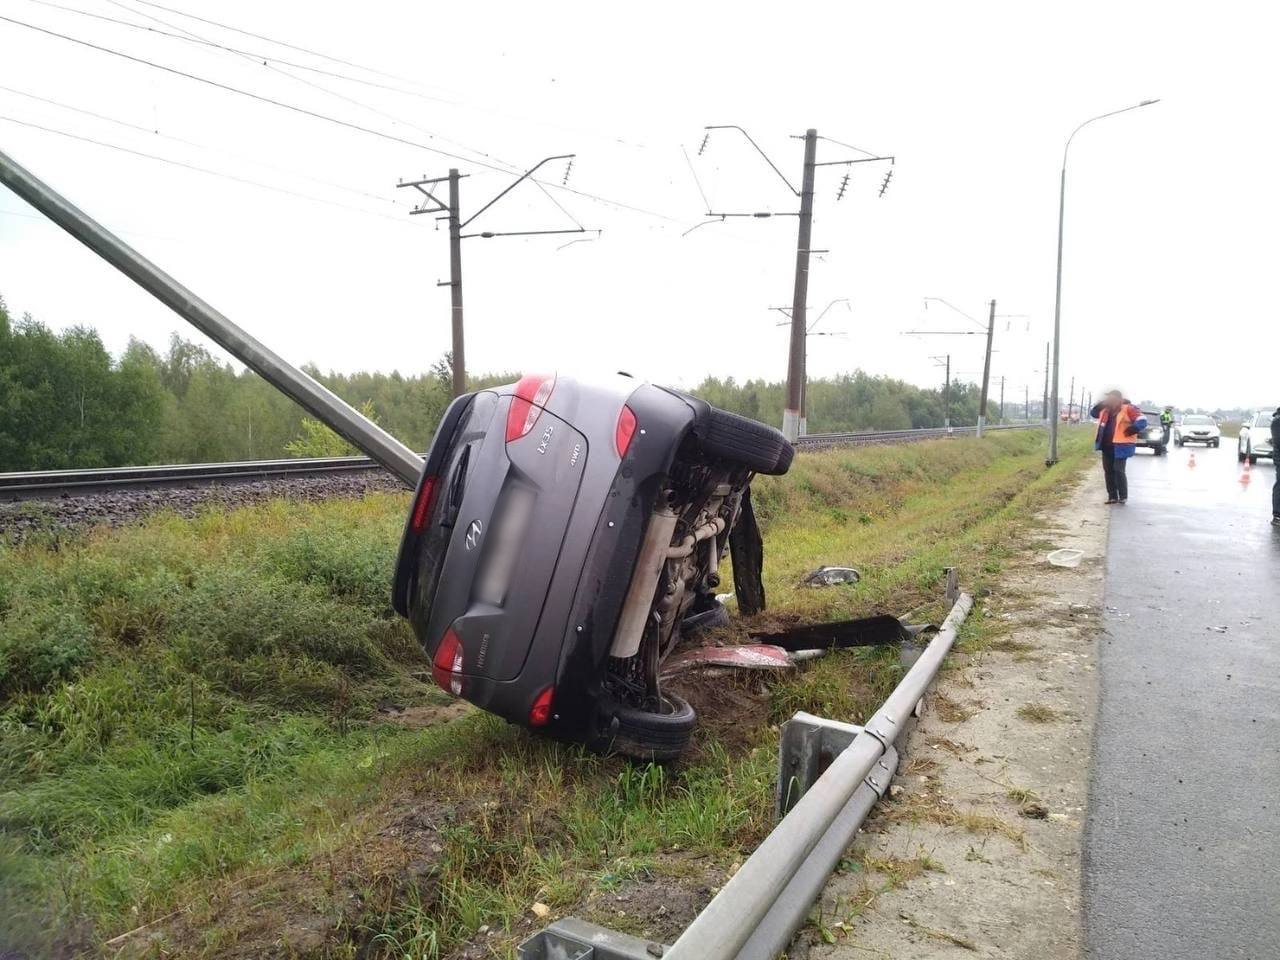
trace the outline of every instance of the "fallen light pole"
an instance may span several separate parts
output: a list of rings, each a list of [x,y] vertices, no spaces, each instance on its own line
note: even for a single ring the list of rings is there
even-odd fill
[[[669,960],[771,960],[785,950],[868,812],[887,788],[897,764],[897,745],[915,708],[936,676],[973,604],[970,595],[960,593],[941,628],[878,711],[863,728],[799,714],[784,727],[780,764],[779,811],[786,815],[708,905],[670,947],[611,931],[572,917],[558,922],[521,944],[518,953],[520,960],[642,960],[659,957]],[[833,757],[823,773],[817,774],[827,756]]]
[[[411,487],[417,486],[423,468],[422,458],[302,371],[294,367],[249,334],[7,156],[0,151],[0,182],[61,228],[173,310],[286,395]]]

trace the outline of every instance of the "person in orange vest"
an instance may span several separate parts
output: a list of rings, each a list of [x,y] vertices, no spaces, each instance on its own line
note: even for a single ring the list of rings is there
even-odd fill
[[[1104,476],[1108,498],[1106,504],[1123,504],[1127,502],[1128,492],[1126,469],[1127,461],[1136,451],[1136,438],[1148,425],[1142,410],[1127,401],[1119,390],[1110,390],[1091,410],[1091,416],[1098,421],[1094,447],[1101,452]]]

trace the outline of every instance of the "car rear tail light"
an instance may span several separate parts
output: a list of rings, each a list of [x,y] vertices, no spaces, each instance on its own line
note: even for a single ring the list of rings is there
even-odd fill
[[[535,700],[529,715],[529,725],[533,727],[545,726],[551,718],[551,709],[555,691],[555,687],[547,687]]]
[[[433,659],[433,679],[443,690],[459,697],[462,692],[463,647],[454,630],[450,628],[445,633]]]
[[[426,477],[420,486],[411,516],[411,529],[413,533],[419,534],[425,529],[434,497],[437,481],[437,477]]]
[[[615,444],[619,457],[625,456],[634,435],[637,425],[636,417],[633,412],[628,406],[624,405],[619,415],[615,432]]]
[[[519,439],[529,433],[552,392],[555,382],[555,375],[526,375],[517,383],[508,413],[506,433],[506,440],[510,442]]]

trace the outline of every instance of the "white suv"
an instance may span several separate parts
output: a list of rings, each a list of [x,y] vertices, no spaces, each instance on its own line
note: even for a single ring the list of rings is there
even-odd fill
[[[1220,443],[1220,430],[1216,422],[1211,416],[1189,414],[1182,416],[1180,421],[1173,429],[1173,441],[1176,446],[1181,446],[1189,442],[1203,443],[1209,446],[1218,447]]]
[[[1255,465],[1259,457],[1269,458],[1275,461],[1275,455],[1270,430],[1272,415],[1266,412],[1258,412],[1252,418],[1245,421],[1240,428],[1238,443],[1238,460],[1242,462],[1247,459]]]

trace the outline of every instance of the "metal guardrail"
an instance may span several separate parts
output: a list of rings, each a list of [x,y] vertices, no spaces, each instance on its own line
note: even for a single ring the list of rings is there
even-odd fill
[[[314,476],[376,469],[380,464],[362,455],[329,458],[265,460],[206,464],[182,464],[0,473],[0,501],[69,494],[89,494],[115,489],[140,489],[154,487],[209,484],[228,481]],[[822,433],[802,436],[795,445],[803,450],[835,446],[899,443],[958,435],[973,435],[976,427],[954,427],[854,433]],[[985,425],[984,431],[1037,428],[1043,424]]]
[[[640,940],[572,917],[559,921],[519,946],[519,960],[772,960],[785,950],[868,812],[886,790],[897,765],[896,745],[956,639],[958,630],[972,607],[972,597],[960,594],[938,633],[864,728],[797,714],[784,731],[780,763],[779,809],[788,811],[746,862],[671,946]],[[811,775],[820,769],[823,751],[834,756],[816,780]]]

